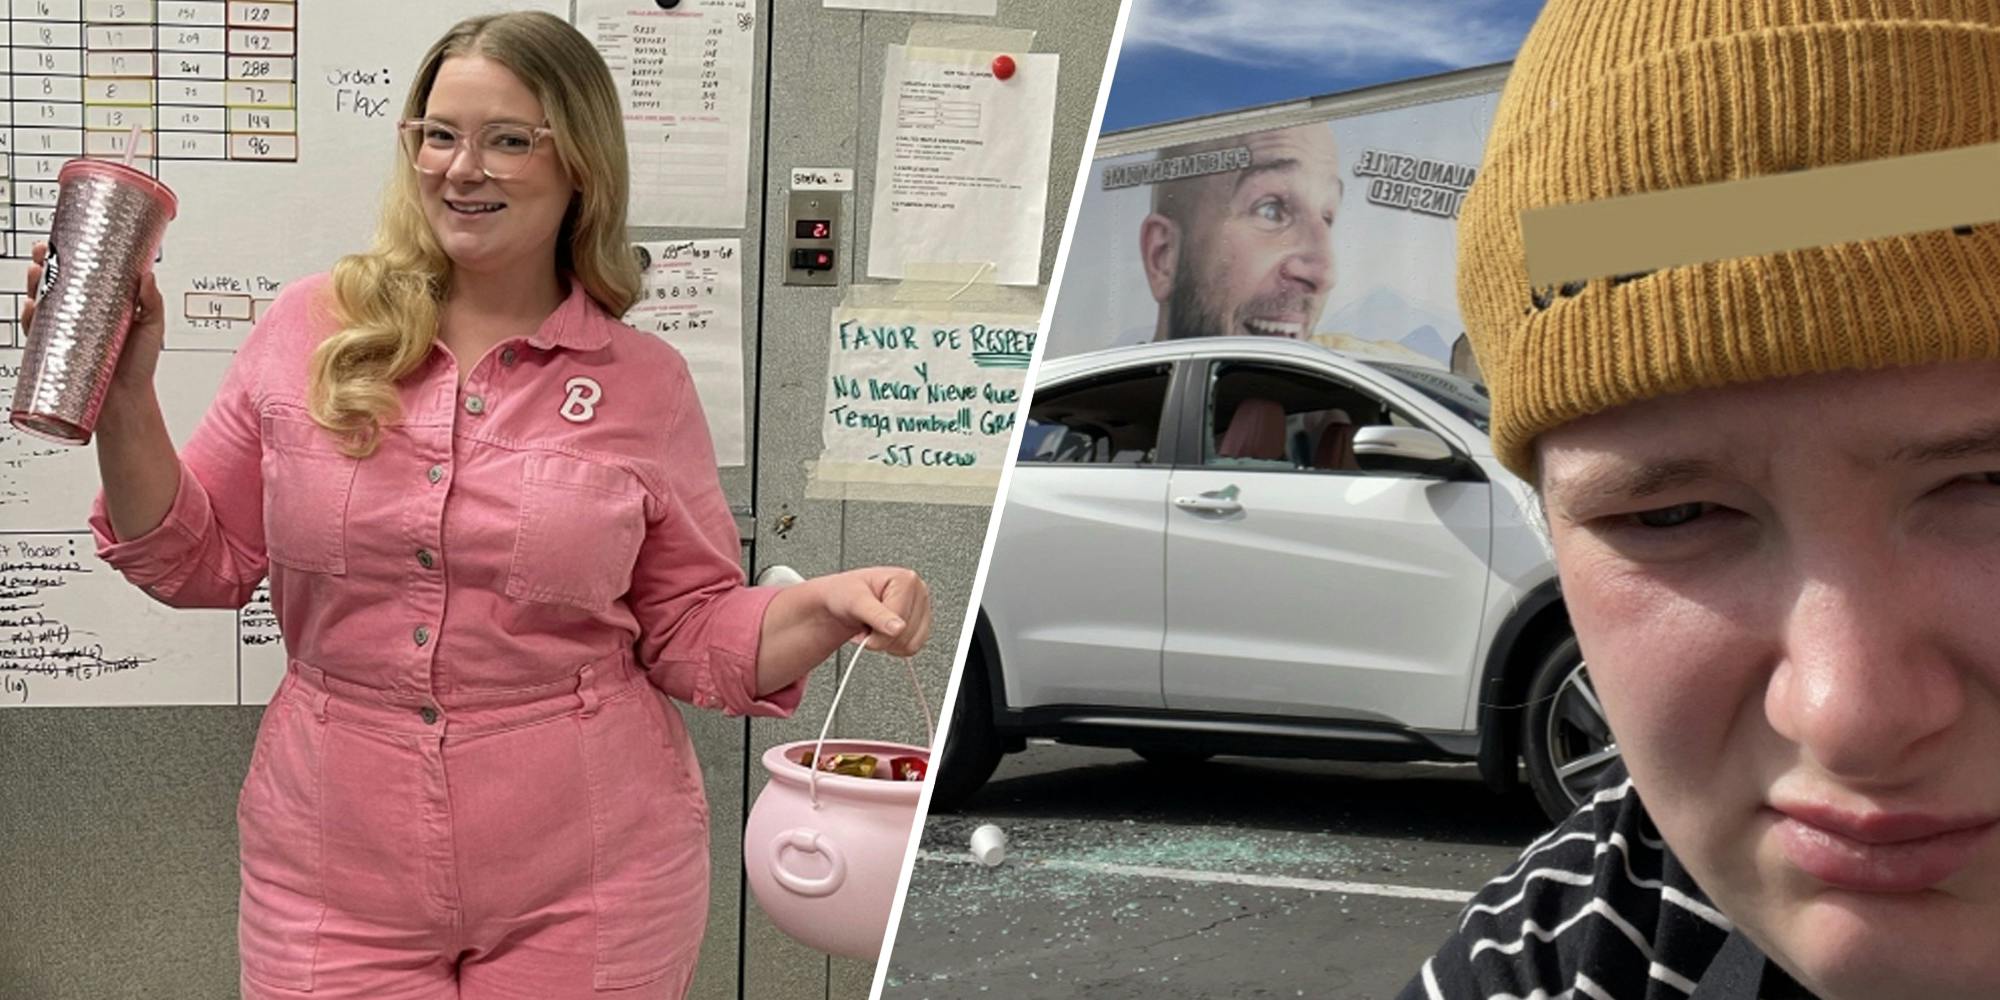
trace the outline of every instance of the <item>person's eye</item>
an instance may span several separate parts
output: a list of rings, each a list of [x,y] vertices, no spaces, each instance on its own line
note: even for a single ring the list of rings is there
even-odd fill
[[[1764,524],[1760,517],[1738,507],[1704,500],[1675,503],[1639,510],[1610,509],[1599,512],[1580,512],[1566,519],[1599,542],[1609,552],[1633,564],[1670,565],[1703,563],[1711,560],[1732,558],[1755,548]]]
[[[457,140],[457,134],[448,129],[436,126],[426,127],[423,133],[426,142],[435,146],[443,146],[454,145]]]
[[[492,138],[492,146],[499,150],[509,152],[519,152],[524,151],[531,147],[533,142],[532,137],[524,133],[499,133]]]
[[[1629,514],[1631,522],[1645,529],[1662,530],[1683,527],[1717,511],[1715,504],[1700,502],[1691,502]]]
[[[1946,484],[1949,487],[1965,487],[1984,494],[1991,487],[2000,486],[2000,471],[1974,473],[1959,477]]]
[[[1290,208],[1283,198],[1273,196],[1261,199],[1252,205],[1251,210],[1252,215],[1263,221],[1278,225],[1289,223],[1291,216]]]

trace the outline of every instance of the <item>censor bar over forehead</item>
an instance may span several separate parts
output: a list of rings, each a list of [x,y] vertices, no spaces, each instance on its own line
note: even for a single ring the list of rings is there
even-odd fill
[[[1713,261],[1756,256],[2000,221],[2000,142],[1529,210],[1521,214],[1521,230],[1530,285],[1542,288]]]

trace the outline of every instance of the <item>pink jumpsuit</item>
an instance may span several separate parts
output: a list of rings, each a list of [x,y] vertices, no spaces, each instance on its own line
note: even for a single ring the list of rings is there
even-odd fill
[[[310,350],[334,329],[323,275],[290,285],[240,349],[217,398],[184,450],[178,494],[163,525],[138,539],[116,540],[98,497],[91,520],[101,557],[158,600],[181,607],[241,607],[268,571],[289,670],[263,717],[239,803],[241,993],[247,998],[466,1000],[680,997],[691,977],[708,910],[708,811],[691,742],[671,698],[736,714],[787,715],[798,703],[800,684],[759,700],[754,683],[761,619],[774,590],[744,587],[736,528],[719,487],[709,434],[685,362],[668,344],[612,319],[579,286],[532,337],[502,342],[477,361],[461,390],[453,356],[441,346],[400,386],[402,414],[367,460],[345,458],[304,410]]]

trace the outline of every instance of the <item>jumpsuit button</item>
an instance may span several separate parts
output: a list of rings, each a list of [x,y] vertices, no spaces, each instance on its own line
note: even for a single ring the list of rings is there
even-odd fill
[[[510,347],[503,350],[500,357],[501,362],[503,366],[510,367],[515,364],[518,356],[516,350]]]
[[[432,553],[426,549],[419,549],[416,553],[416,559],[423,568],[428,569],[434,568],[435,563],[435,559]]]
[[[414,629],[413,637],[416,645],[422,647],[428,643],[431,634],[429,629],[424,626],[419,626]]]
[[[425,724],[429,725],[433,725],[437,722],[438,716],[438,712],[434,707],[426,705],[421,709],[420,713],[421,717]]]
[[[467,398],[465,402],[465,408],[467,412],[476,415],[483,413],[485,408],[484,399],[476,394]]]
[[[427,473],[429,481],[434,484],[440,482],[444,475],[444,468],[440,465],[432,465]]]

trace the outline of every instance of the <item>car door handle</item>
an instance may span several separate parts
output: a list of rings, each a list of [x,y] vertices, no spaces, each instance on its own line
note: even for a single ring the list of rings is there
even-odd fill
[[[1236,490],[1232,488],[1225,491],[1205,493],[1191,497],[1178,497],[1173,501],[1177,508],[1197,513],[1214,514],[1232,514],[1241,512],[1243,508],[1241,503],[1236,500]]]

